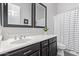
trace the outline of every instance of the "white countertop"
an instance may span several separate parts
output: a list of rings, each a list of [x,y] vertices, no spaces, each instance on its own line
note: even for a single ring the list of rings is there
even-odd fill
[[[14,50],[27,46],[35,43],[40,42],[47,39],[57,36],[55,35],[37,35],[33,36],[29,36],[29,37],[33,38],[28,41],[24,43],[18,44],[9,44],[5,41],[1,43],[0,50],[0,54],[1,54]]]

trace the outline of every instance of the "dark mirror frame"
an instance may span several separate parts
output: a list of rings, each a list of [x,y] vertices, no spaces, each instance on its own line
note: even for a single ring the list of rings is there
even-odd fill
[[[12,24],[8,24],[8,3],[3,3],[3,22],[4,22],[3,26],[6,27],[27,27],[32,28],[33,26],[33,4],[31,2],[31,26],[29,25],[18,25]]]
[[[2,3],[0,3],[0,23],[2,27]]]
[[[45,8],[45,26],[36,26],[36,3],[34,3],[34,16],[35,14],[34,19],[34,27],[37,28],[43,28],[47,27],[47,8],[44,4],[40,3],[37,4],[39,4]]]

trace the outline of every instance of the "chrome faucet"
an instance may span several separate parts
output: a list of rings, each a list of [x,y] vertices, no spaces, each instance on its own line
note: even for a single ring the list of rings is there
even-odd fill
[[[24,39],[25,37],[22,33],[20,36],[20,39]]]
[[[15,36],[15,40],[16,40],[20,39],[18,40],[23,39],[26,37],[22,34],[20,35],[16,34]]]
[[[16,32],[15,36],[15,40],[18,40],[19,38],[18,34]]]

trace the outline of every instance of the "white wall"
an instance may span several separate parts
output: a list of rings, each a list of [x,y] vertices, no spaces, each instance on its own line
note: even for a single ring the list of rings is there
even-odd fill
[[[47,22],[48,26],[47,24],[49,31],[47,31],[51,34],[54,34],[54,17],[57,13],[57,4],[55,3],[50,3],[46,4],[45,2],[45,4],[47,7],[47,12],[48,10],[47,15]]]
[[[57,13],[61,13],[71,9],[76,8],[78,7],[79,9],[79,3],[58,3],[57,6]]]
[[[45,33],[42,28],[22,28],[12,27],[14,28],[10,27],[4,27],[6,28],[2,27],[0,29],[2,29],[2,30],[4,37],[5,38],[14,36],[16,33],[21,34],[30,35],[34,35],[45,34]],[[53,21],[54,20],[53,17],[55,15],[56,15],[57,6],[56,8],[57,4],[53,3],[52,4],[50,3],[44,3],[47,7],[47,18],[48,24],[47,24],[49,31],[48,29],[48,34],[53,34],[53,28],[54,30],[53,24],[54,26]]]

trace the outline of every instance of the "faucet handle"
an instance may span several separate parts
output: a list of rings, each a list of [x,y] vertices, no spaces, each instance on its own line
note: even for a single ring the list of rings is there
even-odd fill
[[[19,40],[19,37],[17,33],[15,35],[15,40]]]
[[[21,34],[20,37],[20,39],[24,39],[25,37],[25,35]]]

